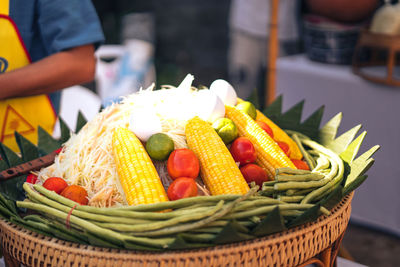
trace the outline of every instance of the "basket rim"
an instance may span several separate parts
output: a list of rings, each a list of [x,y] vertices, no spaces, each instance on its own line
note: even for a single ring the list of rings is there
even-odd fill
[[[45,236],[9,222],[0,218],[0,225],[1,237],[5,232],[13,234],[44,246],[81,255],[92,255],[101,253],[101,257],[108,258],[119,258],[124,257],[145,259],[147,257],[151,257],[158,256],[164,258],[174,258],[183,255],[189,254],[195,258],[196,254],[207,252],[210,257],[224,251],[231,250],[239,250],[243,252],[251,249],[263,247],[273,244],[284,242],[302,234],[311,232],[336,219],[340,216],[345,213],[348,208],[351,208],[351,201],[355,192],[352,192],[343,198],[335,207],[331,209],[331,213],[329,216],[321,215],[317,220],[288,229],[284,231],[244,241],[218,245],[203,248],[199,248],[172,250],[158,251],[157,252],[136,250],[120,249],[101,247],[70,242],[53,237]],[[336,240],[330,240],[331,244]]]

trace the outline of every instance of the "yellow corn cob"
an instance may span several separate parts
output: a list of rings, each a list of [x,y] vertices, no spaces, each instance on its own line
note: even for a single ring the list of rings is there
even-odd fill
[[[250,189],[226,146],[211,125],[197,117],[196,117],[188,121],[185,131],[187,142],[190,149],[192,149],[199,159],[201,170],[201,174],[202,178],[212,195],[231,194],[245,194]]]
[[[127,201],[129,205],[147,204],[168,201],[167,195],[156,170],[151,160],[140,141],[128,128],[118,128],[113,132],[112,144],[115,161],[120,183],[123,189]]]
[[[266,123],[272,130],[274,135],[274,139],[277,141],[284,142],[289,145],[290,150],[290,156],[292,159],[296,159],[300,160],[304,157],[303,156],[299,148],[295,142],[277,125],[274,123],[262,113],[258,110],[257,111],[257,115],[256,120],[262,121]]]
[[[283,167],[290,167],[296,169],[295,165],[291,161],[277,144],[255,121],[248,115],[232,106],[225,106],[226,113],[226,117],[232,120],[237,126],[239,135],[247,137],[253,144],[256,150],[257,156],[256,162],[258,165],[266,170],[270,177],[275,177],[275,169]]]
[[[274,135],[274,140],[281,142],[285,142],[289,147],[290,158],[295,159],[302,160],[303,156],[299,148],[295,142],[277,125],[267,117],[261,112],[258,110],[256,110],[257,114],[256,119],[265,123],[270,127]],[[239,98],[238,98],[238,103],[245,101]]]

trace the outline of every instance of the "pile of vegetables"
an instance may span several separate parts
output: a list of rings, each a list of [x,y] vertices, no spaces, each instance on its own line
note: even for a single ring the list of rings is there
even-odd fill
[[[234,90],[227,81],[217,80],[208,89],[198,90],[190,86],[194,77],[188,75],[179,87],[168,87],[155,91],[151,88],[125,98],[121,104],[115,104],[101,112],[77,133],[70,136],[62,122],[62,148],[53,165],[28,176],[22,187],[26,195],[26,200],[15,202],[15,197],[7,197],[7,191],[0,195],[0,215],[15,223],[44,234],[79,243],[118,248],[149,250],[192,248],[250,239],[276,232],[313,220],[322,215],[328,216],[331,208],[366,179],[365,171],[373,164],[372,154],[380,147],[376,146],[355,159],[366,132],[355,138],[360,126],[356,127],[336,138],[336,132],[340,124],[341,114],[334,117],[319,130],[322,111],[318,111],[301,123],[300,119],[302,103],[281,115],[281,97],[262,113],[252,103],[238,99]],[[9,168],[17,156],[1,144],[0,153]],[[56,141],[47,136],[47,142],[38,142],[54,149]],[[18,216],[16,208],[35,212],[26,216]],[[24,159],[27,143],[19,141]]]

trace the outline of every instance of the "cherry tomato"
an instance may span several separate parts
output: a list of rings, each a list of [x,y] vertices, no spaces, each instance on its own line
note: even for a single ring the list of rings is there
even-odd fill
[[[175,149],[170,155],[167,162],[167,169],[168,173],[173,180],[180,177],[185,177],[196,178],[199,173],[199,163],[198,159],[192,150],[188,149]]]
[[[256,158],[256,152],[254,146],[248,138],[244,137],[238,137],[232,144],[230,148],[230,151],[235,161],[240,163],[240,165],[242,165],[255,162]]]
[[[74,201],[82,205],[87,205],[88,203],[88,196],[87,192],[83,187],[76,185],[70,185],[63,190],[60,195],[64,197]]]
[[[256,123],[265,131],[269,134],[272,139],[274,137],[272,129],[264,122],[262,121],[256,120]]]
[[[63,148],[61,147],[59,148],[54,151],[57,155],[60,154]]]
[[[180,177],[173,181],[170,185],[167,192],[169,200],[176,200],[189,197],[193,197],[198,195],[198,189],[195,180],[191,178],[187,177]]]
[[[53,177],[46,179],[42,186],[49,190],[56,192],[58,194],[60,194],[68,185],[65,181],[65,180],[59,177]]]
[[[278,141],[277,143],[284,153],[288,156],[289,156],[290,152],[290,148],[288,144],[287,143]]]
[[[291,160],[296,167],[297,169],[310,170],[308,164],[304,161],[303,160],[291,159]]]
[[[36,183],[38,179],[37,175],[33,174],[28,174],[27,179],[26,177],[26,182],[29,183],[34,184]]]
[[[240,170],[244,177],[247,183],[255,182],[255,183],[261,187],[264,181],[265,182],[269,180],[269,179],[268,175],[264,169],[255,164],[246,164],[246,165],[240,168]]]

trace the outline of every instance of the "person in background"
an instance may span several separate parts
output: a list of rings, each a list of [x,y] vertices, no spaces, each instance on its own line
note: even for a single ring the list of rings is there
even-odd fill
[[[29,139],[34,139],[36,128],[39,125],[51,132],[59,106],[61,89],[74,85],[92,81],[95,73],[95,61],[94,53],[95,49],[104,39],[102,30],[95,10],[90,0],[29,0],[0,0],[0,122],[2,130],[0,137],[0,142],[6,142],[8,138],[13,139],[14,130],[24,134]],[[15,149],[15,144],[7,144]]]
[[[229,25],[230,31],[230,45],[228,57],[228,69],[229,79],[241,98],[246,99],[251,95],[256,88],[260,88],[260,81],[263,80],[261,75],[265,75],[267,55],[268,36],[270,16],[270,0],[232,0],[230,11]],[[294,54],[299,51],[299,37],[296,12],[300,1],[292,0],[279,0],[278,26],[280,46],[280,55]]]

